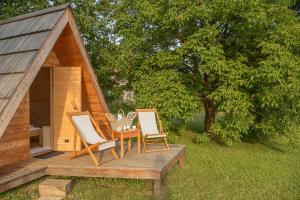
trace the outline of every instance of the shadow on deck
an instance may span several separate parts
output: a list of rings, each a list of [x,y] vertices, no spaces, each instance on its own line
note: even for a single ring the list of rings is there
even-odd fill
[[[45,155],[30,159],[31,160],[21,161],[10,165],[4,166],[0,168],[0,192],[2,192],[46,175],[58,175],[80,177],[100,177],[121,178],[144,179],[150,179],[154,180],[154,191],[155,195],[159,195],[161,192],[161,178],[178,162],[181,168],[184,162],[185,146],[183,145],[170,145],[170,150],[168,151],[155,152],[146,154],[146,153],[137,154],[135,146],[131,151],[126,153],[123,159],[114,160],[109,151],[95,154],[97,158],[101,159],[101,166],[96,166],[89,155],[85,155],[74,159],[69,159],[71,153],[52,152]]]

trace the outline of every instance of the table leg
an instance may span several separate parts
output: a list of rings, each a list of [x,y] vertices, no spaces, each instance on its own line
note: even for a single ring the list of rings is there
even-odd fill
[[[120,140],[120,158],[123,158],[124,156],[124,139],[122,134],[121,133]]]
[[[132,151],[131,150],[131,138],[128,138],[128,152]]]
[[[142,152],[140,151],[141,147],[140,135],[140,133],[137,138],[137,153],[139,154]]]

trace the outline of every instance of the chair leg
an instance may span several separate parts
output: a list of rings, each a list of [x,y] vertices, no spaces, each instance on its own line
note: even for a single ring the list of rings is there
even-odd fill
[[[74,131],[74,140],[73,144],[74,142],[73,147],[73,156],[70,157],[70,159],[75,158],[77,155],[76,147],[77,139],[77,132]]]
[[[88,147],[87,146],[87,150],[94,162],[98,167],[100,165],[100,161],[98,161],[93,153],[93,151]]]
[[[111,152],[114,158],[114,159],[118,159],[119,158],[115,150],[115,148],[114,148],[110,150],[112,151]]]
[[[164,143],[166,147],[167,148],[162,149],[150,150],[148,150],[147,143],[147,139],[146,141],[144,140],[143,140],[146,151],[146,153],[155,152],[163,151],[167,151],[170,150],[168,143],[166,138],[162,138],[161,140],[160,138],[158,142],[164,142]]]
[[[147,153],[148,149],[147,151],[147,147],[145,139],[142,135],[142,139],[145,152]]]
[[[166,136],[163,140],[164,140],[166,146],[166,150],[167,148],[169,151],[169,147]]]

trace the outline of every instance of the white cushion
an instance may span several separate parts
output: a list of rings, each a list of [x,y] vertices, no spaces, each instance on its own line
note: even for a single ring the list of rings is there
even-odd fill
[[[144,136],[147,135],[155,135],[159,134],[159,131],[157,126],[155,112],[153,111],[149,112],[138,112],[138,117],[141,129],[141,131]]]
[[[106,142],[106,143],[100,145],[99,150],[99,151],[102,150],[109,148],[111,148],[115,146],[115,141],[113,141],[105,142],[109,140],[107,140],[103,138],[97,133],[92,124],[90,119],[89,115],[79,115],[75,116],[72,116],[72,119],[75,125],[79,131],[84,140],[89,144],[95,144],[99,142],[101,143]]]
[[[115,141],[110,141],[100,144],[98,151],[101,151],[107,149],[112,148],[116,146]]]

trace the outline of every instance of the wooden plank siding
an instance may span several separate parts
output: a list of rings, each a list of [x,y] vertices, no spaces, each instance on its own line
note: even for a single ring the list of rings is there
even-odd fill
[[[81,35],[76,25],[72,11],[70,8],[67,8],[67,13],[69,21],[69,24],[76,42],[77,43],[82,56],[83,62],[88,70],[90,74],[90,77],[93,83],[98,97],[101,103],[101,105],[104,111],[106,112],[110,112],[110,110],[105,100],[105,99],[104,95],[100,86],[93,67],[91,63],[91,61],[88,56],[87,50],[85,49],[83,41],[80,35]]]
[[[44,63],[43,65],[44,69],[46,67],[51,67],[49,68],[56,67],[61,67],[61,65],[57,57],[55,52],[53,51],[51,51]]]
[[[29,142],[29,95],[27,94],[23,99],[9,124],[0,140],[0,166],[2,166],[21,160],[29,158],[29,151],[30,147]]]
[[[105,117],[105,113],[102,107],[94,86],[92,82],[88,71],[87,70],[86,66],[83,66],[83,70],[82,68],[83,73],[82,92],[82,110],[85,111],[87,110],[90,111],[95,120],[100,126],[101,129],[104,133],[107,138],[111,138],[111,129],[109,123]]]
[[[53,93],[52,104],[53,109],[52,113],[53,117],[53,123],[54,145],[54,150],[59,151],[73,151],[74,137],[75,130],[65,112],[73,112],[74,110],[72,105],[72,101],[74,101],[80,109],[81,107],[81,72],[81,67],[57,67],[53,69]],[[80,139],[78,136],[77,141],[77,149],[80,150]]]
[[[100,124],[100,127],[106,136],[107,138],[111,138],[111,131],[109,123],[105,117],[105,112],[103,108],[98,95],[97,94],[95,86],[91,79],[91,74],[84,62],[82,54],[79,49],[78,45],[73,34],[71,27],[67,25],[54,47],[54,50],[57,56],[62,67],[82,66],[82,111],[86,111],[86,110],[90,111],[93,117],[95,118],[96,122]]]

